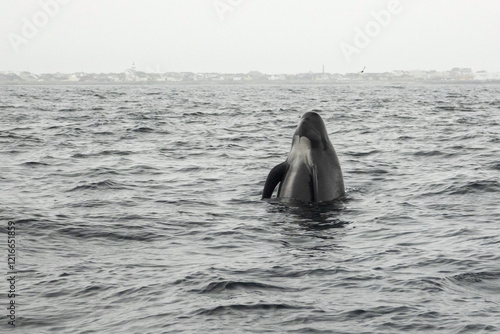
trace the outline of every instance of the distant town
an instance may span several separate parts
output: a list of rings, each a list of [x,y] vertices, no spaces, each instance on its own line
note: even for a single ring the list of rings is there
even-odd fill
[[[475,82],[500,82],[500,73],[491,73],[484,71],[474,71],[469,68],[453,68],[447,71],[423,70],[404,71],[400,70],[390,72],[374,73],[364,70],[357,73],[340,74],[336,73],[314,72],[294,74],[266,74],[256,71],[245,73],[236,73],[230,74],[181,72],[149,73],[136,70],[135,65],[121,73],[86,73],[82,72],[72,73],[54,73],[36,74],[28,72],[0,72],[0,84],[125,84],[139,83],[143,84],[154,83],[178,84],[201,83],[223,84],[228,83],[234,84],[255,83],[334,83],[357,82],[434,82],[439,83],[456,82],[460,83]]]

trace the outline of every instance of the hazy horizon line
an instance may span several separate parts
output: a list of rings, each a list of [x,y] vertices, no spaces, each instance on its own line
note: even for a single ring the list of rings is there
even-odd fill
[[[473,72],[478,72],[497,73],[500,71],[493,72],[486,70],[475,70],[471,67],[466,67],[454,66],[446,70],[426,69],[395,69],[383,71],[370,71],[367,67],[355,72],[329,72],[326,70],[314,71],[310,70],[305,72],[266,72],[258,70],[241,71],[233,72],[207,71],[182,70],[172,71],[160,71],[150,68],[142,69],[138,69],[133,66],[125,69],[121,72],[110,71],[108,72],[89,72],[84,70],[67,72],[65,71],[35,72],[27,70],[0,70],[0,73],[19,73],[26,72],[34,74],[46,74],[63,73],[61,74],[74,73],[99,74],[108,73],[122,73],[130,70],[134,70],[138,72],[157,74],[164,73],[207,73],[230,74],[246,74],[254,72],[265,74],[280,74],[284,75],[305,74],[312,73],[321,74],[321,73],[330,74],[365,73],[390,73],[398,71],[405,72],[421,71],[428,72],[441,72],[452,71],[456,69],[465,70],[469,70]]]

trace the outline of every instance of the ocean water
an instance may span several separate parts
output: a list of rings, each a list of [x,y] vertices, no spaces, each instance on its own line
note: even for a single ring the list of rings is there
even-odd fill
[[[408,333],[500,333],[500,85],[338,85],[170,86],[0,86],[0,231],[2,238],[1,328],[8,331],[7,223],[13,220],[16,228],[16,333]],[[322,115],[343,169],[347,198],[331,205],[300,206],[259,199],[270,168],[286,159],[294,131],[302,114],[313,109]]]

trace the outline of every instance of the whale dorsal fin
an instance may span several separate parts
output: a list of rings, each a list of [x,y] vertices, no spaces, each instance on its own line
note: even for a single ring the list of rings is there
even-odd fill
[[[280,164],[279,164],[272,169],[268,175],[263,192],[262,198],[271,198],[273,192],[276,186],[281,182],[282,182],[286,174],[287,168],[287,164],[288,163],[284,162]]]

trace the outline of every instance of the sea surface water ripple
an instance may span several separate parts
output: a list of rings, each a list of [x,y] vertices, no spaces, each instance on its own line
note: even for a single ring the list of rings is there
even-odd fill
[[[500,333],[500,85],[388,85],[340,85],[276,85],[0,86],[0,232],[6,242],[8,220],[16,222],[17,260],[16,333],[399,333],[403,332]],[[343,169],[348,196],[336,205],[299,207],[259,199],[269,170],[286,159],[300,115],[313,109],[322,115]],[[2,328],[7,329],[7,281],[2,278]],[[1,252],[8,253],[5,241]]]

